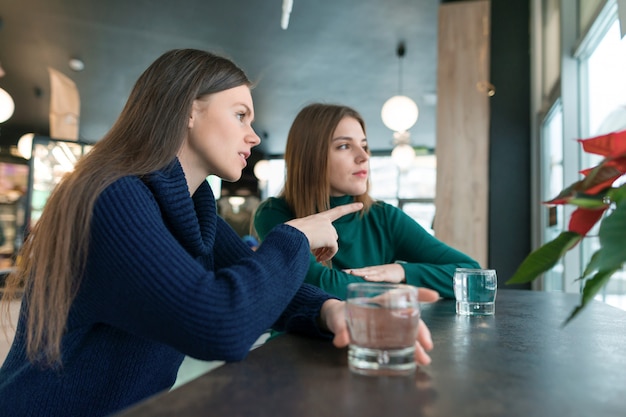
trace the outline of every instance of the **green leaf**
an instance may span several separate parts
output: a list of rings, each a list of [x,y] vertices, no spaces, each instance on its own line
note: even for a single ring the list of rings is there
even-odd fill
[[[608,216],[603,219],[599,230],[600,248],[597,262],[599,270],[607,270],[618,269],[626,260],[626,200],[621,200],[613,211]]]
[[[595,296],[609,280],[610,278],[618,269],[613,269],[611,270],[604,270],[600,271],[592,278],[586,281],[582,294],[581,300],[581,304],[575,308],[563,324],[564,327],[567,324],[584,309],[585,306],[592,301]]]
[[[555,197],[547,201],[544,201],[544,204],[562,204],[569,203],[569,199],[570,200],[575,197],[577,191],[580,187],[582,180],[576,182],[565,188]]]
[[[609,191],[608,195],[611,200],[617,203],[619,203],[625,199],[626,199],[626,183],[617,188],[611,188]]]
[[[522,283],[530,282],[536,278],[542,273],[553,267],[564,254],[581,240],[582,236],[574,232],[564,231],[553,240],[540,247],[528,255],[511,278],[507,282],[507,284]]]
[[[583,279],[586,277],[590,275],[595,271],[599,269],[600,269],[599,261],[600,255],[600,250],[597,250],[592,256],[584,271],[582,277],[579,279]]]
[[[572,197],[567,203],[580,207],[590,209],[598,209],[606,207],[605,196],[606,192],[602,192],[594,195],[590,195],[582,193],[576,193],[573,198]]]

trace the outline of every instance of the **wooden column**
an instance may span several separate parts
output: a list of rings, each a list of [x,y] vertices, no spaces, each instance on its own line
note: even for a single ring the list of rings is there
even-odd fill
[[[489,109],[490,0],[454,2],[442,4],[439,9],[437,95],[437,132],[436,151],[437,161],[436,212],[434,225],[435,235],[444,242],[476,259],[483,267],[487,267],[488,251]]]

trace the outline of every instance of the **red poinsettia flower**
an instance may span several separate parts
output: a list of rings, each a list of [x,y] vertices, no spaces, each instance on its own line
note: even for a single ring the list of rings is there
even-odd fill
[[[569,231],[577,233],[582,236],[585,236],[598,221],[606,210],[607,207],[596,209],[589,209],[580,207],[572,212],[568,228]]]
[[[594,195],[609,187],[611,187],[614,182],[623,175],[624,171],[620,170],[621,166],[611,163],[615,161],[609,161],[605,160],[602,164],[592,169],[581,171],[585,176],[584,180],[576,184],[580,184],[576,189],[587,194]]]
[[[581,171],[583,178],[565,188],[554,198],[544,204],[568,204],[577,206],[571,215],[567,230],[560,233],[557,237],[531,252],[523,261],[507,283],[523,283],[531,281],[555,266],[560,259],[580,242],[596,224],[600,224],[597,237],[600,247],[595,251],[579,279],[584,281],[580,305],[573,310],[566,323],[576,316],[609,280],[611,276],[626,265],[626,251],[624,251],[624,236],[626,236],[626,183],[615,183],[626,176],[626,130],[592,138],[579,140],[584,151],[604,156],[604,158],[597,166]]]
[[[614,167],[614,168],[622,173],[626,173],[626,154],[619,156],[606,161],[604,164],[605,166]]]
[[[626,130],[615,132],[586,139],[579,139],[578,142],[581,143],[585,152],[596,154],[611,158],[622,156],[626,154]]]
[[[581,139],[577,141],[582,144],[585,151],[596,153],[607,157],[598,165],[594,167],[585,169],[580,172],[585,178],[564,189],[559,195],[552,199],[544,202],[544,204],[555,205],[566,204],[570,203],[581,194],[589,196],[597,195],[613,185],[616,180],[626,174],[626,130],[618,132],[588,139]]]

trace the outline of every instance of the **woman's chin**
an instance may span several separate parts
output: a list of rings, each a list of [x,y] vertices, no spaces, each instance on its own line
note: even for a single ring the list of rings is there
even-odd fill
[[[242,175],[240,173],[239,175],[227,176],[225,176],[221,177],[222,180],[228,182],[236,182],[241,179]]]

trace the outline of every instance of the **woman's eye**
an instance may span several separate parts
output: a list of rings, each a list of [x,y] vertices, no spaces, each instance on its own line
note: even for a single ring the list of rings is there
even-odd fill
[[[341,144],[337,146],[337,149],[343,150],[344,149],[348,149],[348,144],[344,144],[346,143],[342,144]]]
[[[243,121],[245,117],[245,113],[237,113],[236,116],[240,121]]]

